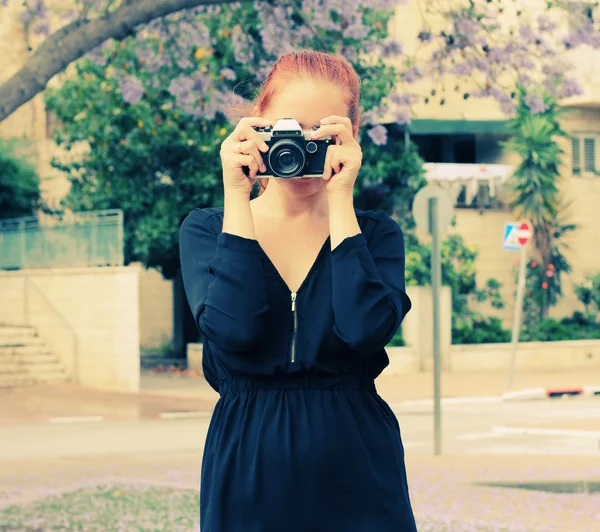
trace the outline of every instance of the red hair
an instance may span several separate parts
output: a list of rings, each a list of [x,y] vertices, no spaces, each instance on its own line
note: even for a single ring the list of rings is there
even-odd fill
[[[351,63],[343,55],[311,50],[303,50],[282,55],[274,64],[258,94],[254,103],[254,114],[262,116],[280,90],[282,83],[300,78],[310,78],[329,82],[335,85],[346,89],[346,104],[348,108],[348,116],[352,123],[354,136],[358,132],[360,117],[360,92],[361,80]],[[266,188],[266,184],[260,183],[262,192]]]

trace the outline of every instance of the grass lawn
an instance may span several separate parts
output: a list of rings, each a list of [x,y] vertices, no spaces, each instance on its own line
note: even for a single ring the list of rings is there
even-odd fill
[[[199,513],[198,492],[194,490],[173,489],[165,487],[100,486],[52,496],[23,506],[11,506],[0,511],[0,531],[15,531],[39,532],[43,531],[128,532],[158,532],[173,531],[188,532],[198,529]]]
[[[45,532],[54,531],[73,532],[77,531],[94,532],[189,532],[198,531],[199,515],[198,492],[194,490],[176,489],[166,487],[104,486],[98,486],[47,497],[38,501],[24,505],[14,505],[0,511],[0,532]],[[488,523],[465,523],[458,519],[439,520],[434,518],[430,521],[419,521],[418,532],[509,532],[509,529],[501,525]],[[514,528],[510,532],[517,532]]]

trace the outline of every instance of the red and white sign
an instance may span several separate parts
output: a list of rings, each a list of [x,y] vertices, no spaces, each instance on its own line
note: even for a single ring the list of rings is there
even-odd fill
[[[528,221],[524,220],[519,223],[517,234],[517,239],[520,245],[523,246],[527,245],[531,240],[533,236],[533,229],[531,223]]]

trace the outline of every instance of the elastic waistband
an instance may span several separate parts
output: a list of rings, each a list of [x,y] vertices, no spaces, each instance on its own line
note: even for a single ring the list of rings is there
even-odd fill
[[[365,376],[347,374],[345,375],[313,375],[269,377],[262,378],[235,376],[225,379],[219,383],[219,392],[222,396],[227,393],[245,391],[266,391],[289,390],[364,390],[375,391],[375,384],[373,379]]]

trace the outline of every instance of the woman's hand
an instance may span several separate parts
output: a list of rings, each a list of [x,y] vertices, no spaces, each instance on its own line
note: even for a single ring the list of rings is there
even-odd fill
[[[239,122],[233,132],[222,142],[220,153],[223,170],[223,185],[226,193],[236,192],[249,195],[259,170],[265,172],[265,168],[261,153],[268,151],[268,146],[253,128],[255,126],[266,126],[272,124],[268,120],[258,117],[244,117]],[[243,167],[249,167],[249,175],[244,174]]]
[[[316,140],[327,136],[332,136],[336,144],[328,147],[325,163],[323,178],[328,195],[345,194],[352,194],[357,175],[362,163],[362,151],[352,132],[352,124],[349,118],[332,115],[321,120],[321,127],[312,134],[312,139]]]

